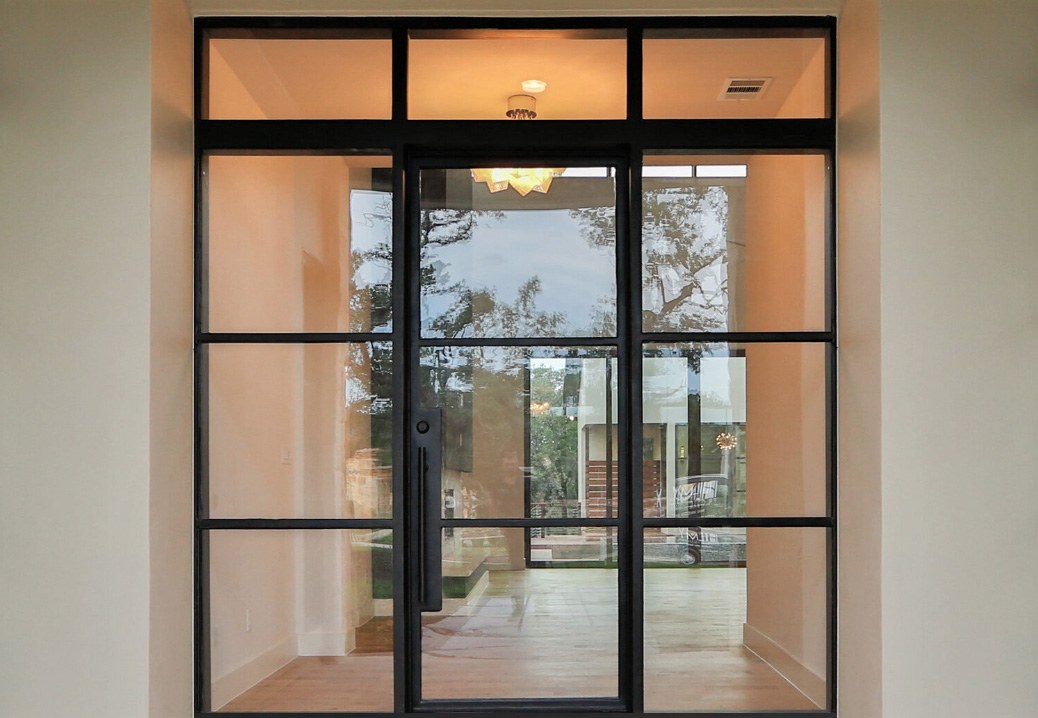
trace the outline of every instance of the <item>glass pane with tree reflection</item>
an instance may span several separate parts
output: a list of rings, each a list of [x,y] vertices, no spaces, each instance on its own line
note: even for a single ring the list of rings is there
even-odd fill
[[[698,155],[646,155],[642,184],[642,321],[646,332],[800,331],[826,329],[825,288],[827,167],[824,154],[752,154],[736,156]]]
[[[582,168],[578,176],[568,176],[569,169],[561,168],[545,190],[521,195],[512,186],[492,189],[475,179],[470,169],[421,170],[420,259],[421,330],[424,337],[481,338],[575,336],[614,336],[616,331],[616,238],[615,181],[610,168]]]
[[[428,347],[421,351],[422,404],[442,410],[444,517],[449,518],[522,517],[547,518],[615,518],[618,498],[616,415],[617,403],[616,360],[610,348],[505,347]],[[598,543],[589,548],[598,551]]]

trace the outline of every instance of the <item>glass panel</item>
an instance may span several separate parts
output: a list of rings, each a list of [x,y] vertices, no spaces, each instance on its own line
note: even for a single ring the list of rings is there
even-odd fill
[[[533,529],[541,538],[529,538],[522,528],[447,528],[443,541],[443,611],[422,614],[422,696],[426,699],[617,697],[618,593],[616,568],[607,568],[603,558],[606,528],[573,529],[569,535],[554,535],[554,529]],[[531,561],[530,556],[553,550],[561,556],[587,557],[582,563]]]
[[[646,458],[654,463],[654,470],[646,473],[644,512],[650,517],[826,516],[826,344],[749,343],[745,344],[647,344],[644,350],[643,379],[643,414]]]
[[[644,533],[644,662],[645,708],[646,712],[806,710],[824,709],[827,704],[827,529],[816,528],[682,529],[649,528]]]
[[[617,365],[613,350],[605,348],[497,347],[427,347],[420,352],[420,376],[423,406],[442,408],[442,480],[445,518],[592,518],[615,517],[618,503]]]
[[[510,95],[525,95],[539,119],[623,119],[626,115],[626,38],[623,30],[449,30],[445,31],[412,31],[409,42],[408,114],[410,119],[506,119]]]
[[[233,30],[208,32],[207,52],[208,108],[207,119],[387,119],[391,118],[392,54],[388,31],[300,30]]]
[[[392,385],[391,348],[389,343],[367,344],[257,344],[247,345],[217,344],[208,346],[209,499],[211,516],[230,518],[254,517],[361,518],[391,517],[392,513],[391,459]]]
[[[642,293],[644,330],[648,332],[802,331],[826,329],[826,232],[828,173],[824,154],[753,154],[736,156],[659,154],[646,156],[642,185]]]
[[[390,157],[216,155],[208,157],[208,330],[214,332],[354,332],[390,330],[392,217]]]
[[[426,169],[421,171],[421,276],[421,329],[424,337],[505,337],[614,336],[616,329],[616,187],[610,168],[580,168],[598,170],[599,176],[568,176],[563,168],[521,168],[512,170],[468,169]],[[530,192],[531,173],[547,173],[547,184]],[[481,179],[489,172],[514,173],[496,185],[494,176]]]
[[[211,709],[227,712],[393,711],[392,536],[389,529],[370,530],[210,531],[210,578],[209,593]]]
[[[754,30],[740,33],[732,30],[664,30],[646,30],[643,46],[643,116],[650,119],[715,118],[820,118],[828,116],[828,47],[826,31],[810,29]]]

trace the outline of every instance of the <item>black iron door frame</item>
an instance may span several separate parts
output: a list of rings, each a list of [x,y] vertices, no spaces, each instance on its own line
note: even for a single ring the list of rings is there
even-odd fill
[[[216,713],[210,704],[209,647],[209,534],[222,530],[392,529],[394,537],[393,562],[394,714],[437,712],[492,715],[536,711],[578,717],[610,712],[644,715],[641,537],[646,527],[685,527],[687,519],[645,518],[640,509],[642,473],[633,469],[642,454],[641,412],[642,348],[646,342],[811,342],[827,346],[827,512],[824,517],[700,518],[697,527],[819,527],[828,532],[827,710],[738,713],[747,716],[836,716],[836,386],[835,95],[835,17],[451,18],[197,17],[195,31],[195,424],[195,715],[205,717],[244,715],[288,716],[343,715],[311,713]],[[420,700],[420,607],[432,605],[433,586],[422,572],[436,556],[408,550],[407,545],[419,547],[432,527],[459,525],[464,519],[440,520],[437,501],[422,501],[419,458],[434,459],[417,423],[435,418],[414,413],[418,346],[441,340],[420,340],[415,324],[417,295],[417,233],[409,227],[415,209],[404,198],[417,196],[417,167],[467,167],[511,157],[542,166],[545,158],[563,159],[570,164],[613,163],[618,167],[617,330],[616,338],[504,340],[505,344],[615,345],[619,372],[619,514],[615,522],[620,542],[619,698],[615,700],[427,701]],[[817,152],[827,156],[828,186],[826,229],[826,328],[820,332],[643,333],[641,327],[641,169],[644,152],[653,150],[684,152]],[[392,332],[218,333],[209,330],[207,311],[207,158],[215,154],[377,154],[392,155],[393,257]],[[208,507],[208,347],[214,344],[334,343],[391,341],[393,367],[393,494],[395,498],[392,519],[213,518]],[[408,30],[417,29],[621,29],[627,36],[627,120],[539,120],[532,122],[485,120],[409,120],[407,110]],[[712,29],[735,32],[816,29],[828,32],[827,117],[818,119],[645,120],[642,115],[642,36],[646,28]],[[208,120],[208,38],[245,34],[256,37],[351,29],[389,29],[392,37],[392,119],[385,120]],[[487,519],[495,526],[549,526],[543,519]],[[568,526],[577,519],[555,519],[549,525]],[[437,509],[435,516],[418,511],[423,505]],[[497,340],[476,340],[490,346]]]
[[[631,705],[633,625],[632,615],[633,573],[630,516],[634,512],[630,448],[633,444],[629,415],[632,398],[630,387],[631,346],[624,339],[629,330],[633,292],[629,242],[630,166],[628,154],[605,149],[571,147],[566,153],[544,151],[535,147],[468,150],[461,148],[405,148],[405,252],[408,389],[407,394],[408,470],[409,545],[418,549],[408,551],[407,681],[410,709],[417,711],[455,712],[531,710],[576,713],[582,712],[625,711]],[[420,290],[421,239],[420,234],[421,171],[428,169],[465,169],[496,166],[517,167],[560,167],[605,166],[614,170],[616,221],[615,277],[617,290],[617,333],[612,337],[427,338],[422,338]],[[619,695],[615,698],[582,699],[434,700],[422,699],[422,612],[441,610],[440,550],[441,532],[444,528],[485,527],[529,529],[605,525],[617,531],[618,551],[618,632],[611,640],[617,641]],[[435,409],[421,407],[419,367],[421,348],[441,346],[462,347],[609,347],[618,358],[618,432],[620,436],[617,461],[619,498],[617,515],[606,520],[571,518],[441,518],[437,468],[440,446],[440,423]]]

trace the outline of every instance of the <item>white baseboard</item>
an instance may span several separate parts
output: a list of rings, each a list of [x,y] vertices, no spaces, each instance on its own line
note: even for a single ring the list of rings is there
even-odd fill
[[[779,644],[753,626],[743,623],[743,645],[758,656],[821,709],[825,708],[827,700],[826,680],[801,663]]]
[[[297,651],[299,656],[346,656],[346,635],[342,633],[300,633],[298,637],[298,644]]]
[[[294,635],[284,639],[256,657],[212,682],[211,695],[212,710],[216,711],[241,694],[278,670],[295,658],[297,639]]]

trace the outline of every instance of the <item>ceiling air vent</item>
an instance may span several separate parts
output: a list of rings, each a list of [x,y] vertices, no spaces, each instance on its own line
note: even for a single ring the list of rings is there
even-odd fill
[[[765,92],[771,81],[771,78],[729,78],[726,82],[723,90],[719,99],[724,100],[750,100],[760,98]]]

